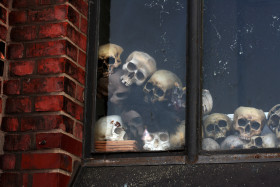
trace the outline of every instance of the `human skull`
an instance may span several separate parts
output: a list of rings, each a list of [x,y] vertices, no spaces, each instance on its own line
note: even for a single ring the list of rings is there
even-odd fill
[[[134,110],[128,110],[130,111],[123,112],[121,116],[125,125],[126,124],[127,128],[128,127],[129,130],[128,130],[133,136],[134,137],[139,137],[143,134],[144,130],[143,122],[142,118],[140,114]]]
[[[180,111],[178,110],[182,109],[186,107],[186,87],[180,87],[178,83],[176,81],[175,85],[172,90],[171,95],[170,103],[168,103],[168,106],[173,106],[176,111]]]
[[[121,61],[120,57],[122,52],[123,52],[123,48],[119,46],[114,44],[109,43],[99,47],[98,58],[98,71],[103,77],[107,77],[111,74],[114,73],[114,69],[115,69],[121,65]]]
[[[237,136],[231,135],[227,137],[226,138],[221,144],[221,149],[224,150],[240,149],[242,149],[244,144],[244,142]]]
[[[220,145],[214,140],[211,138],[204,138],[202,141],[202,150],[211,151],[218,150],[220,149]]]
[[[211,111],[213,107],[213,100],[211,95],[209,91],[210,90],[203,89],[202,92],[202,109],[203,115],[209,114]]]
[[[275,134],[271,133],[270,133],[268,134],[267,134],[263,136],[255,136],[251,137],[251,141],[243,146],[244,149],[248,149],[263,148],[275,148],[277,143],[277,140]]]
[[[157,70],[151,77],[146,84],[143,89],[145,96],[144,100],[148,103],[151,102],[151,103],[167,101],[171,95],[172,89],[177,85],[182,88],[182,84],[180,79],[173,73],[167,70]]]
[[[266,119],[265,115],[263,111],[255,108],[249,107],[240,107],[235,110],[233,120],[234,118],[233,126],[234,130],[236,130],[239,134],[239,136],[241,140],[250,141],[251,137],[255,136],[260,135],[265,123]]]
[[[130,92],[130,88],[129,88],[125,86],[121,83],[120,78],[123,72],[121,69],[110,75],[109,74],[108,95],[109,98],[108,98],[110,102],[117,105],[117,104],[121,104],[124,100],[128,98]]]
[[[152,138],[144,140],[144,144],[143,149],[146,150],[154,151],[159,150],[168,150],[170,147],[169,136],[168,132],[157,132],[153,133],[150,133],[150,137]]]
[[[203,124],[204,134],[205,138],[211,138],[218,142],[219,143],[225,139],[232,129],[232,122],[230,118],[227,115],[219,113],[213,113],[205,118]]]
[[[124,140],[124,136],[126,132],[125,132],[122,120],[120,116],[116,115],[112,115],[110,116],[106,116],[99,119],[94,126],[94,135],[95,141],[119,141]]]
[[[156,70],[156,63],[154,59],[148,54],[143,52],[137,51],[133,51],[128,57],[125,64],[123,66],[124,74],[125,75],[121,76],[122,83],[128,86],[132,85],[134,83],[139,86],[143,84],[149,76],[150,77]]]
[[[280,139],[280,104],[275,105],[272,109],[271,108],[268,114],[268,120],[267,124],[271,130],[275,133],[278,139]]]

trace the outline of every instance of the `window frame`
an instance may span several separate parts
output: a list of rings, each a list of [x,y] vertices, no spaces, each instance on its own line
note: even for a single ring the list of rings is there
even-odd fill
[[[188,0],[187,16],[188,16],[187,30],[188,30],[186,43],[187,54],[186,58],[187,68],[187,75],[186,79],[188,84],[186,98],[187,105],[186,110],[186,124],[185,149],[181,151],[147,152],[123,152],[93,153],[93,139],[92,126],[96,120],[95,111],[95,105],[96,101],[95,96],[97,84],[97,75],[96,71],[90,71],[96,68],[98,56],[98,44],[100,9],[100,0],[89,0],[88,27],[87,55],[86,74],[85,101],[84,124],[83,151],[83,164],[86,166],[116,166],[139,165],[155,165],[178,164],[223,163],[248,162],[280,161],[279,149],[240,150],[214,151],[205,151],[201,149],[202,135],[202,93],[202,55],[203,45],[202,47],[203,31],[202,23],[203,15],[203,0]]]

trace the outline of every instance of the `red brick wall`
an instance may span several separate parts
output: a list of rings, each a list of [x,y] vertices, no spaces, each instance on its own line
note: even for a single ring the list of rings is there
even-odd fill
[[[4,142],[0,165],[2,172],[0,179],[1,186],[67,186],[73,170],[74,161],[80,161],[82,150],[82,142],[84,94],[87,32],[87,20],[88,4],[87,0],[0,0],[0,8],[4,10],[0,20],[0,41],[6,42],[6,55],[4,76],[0,78],[1,84],[1,106],[3,101],[3,109],[0,117],[2,118],[1,129],[4,134]]]

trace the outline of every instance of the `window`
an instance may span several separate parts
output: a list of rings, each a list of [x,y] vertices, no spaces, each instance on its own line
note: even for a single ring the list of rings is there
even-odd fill
[[[262,0],[232,0],[230,1],[208,0],[204,2],[204,29],[203,33],[204,37],[203,68],[203,88],[209,90],[212,96],[204,96],[204,108],[209,108],[212,112],[204,116],[203,125],[203,142],[202,149],[207,150],[255,149],[264,148],[277,148],[278,144],[280,119],[279,90],[277,83],[279,75],[279,62],[280,57],[279,53],[280,45],[280,13],[279,15],[280,2],[273,0],[266,1]]]
[[[124,164],[144,164],[186,163],[186,161],[193,161],[202,163],[217,162],[256,161],[253,156],[248,159],[248,155],[264,153],[263,158],[268,158],[265,154],[270,153],[269,157],[277,159],[278,135],[279,118],[278,89],[277,83],[279,58],[280,16],[277,10],[280,5],[278,1],[250,0],[232,0],[227,2],[220,0],[209,0],[205,1],[189,0],[172,1],[164,0],[127,1],[123,0],[91,1],[91,14],[89,34],[89,52],[87,68],[86,113],[86,122],[84,150],[86,159],[94,157],[95,164],[115,164],[125,157]],[[157,80],[152,76],[160,76],[169,77],[164,81],[173,80],[171,85],[167,90],[157,86]],[[149,69],[141,70],[145,65],[140,64],[148,61]],[[110,158],[112,162],[103,162],[105,158]],[[159,142],[168,144],[159,146]]]
[[[185,0],[172,1],[130,0],[107,0],[105,1],[100,1],[100,13],[98,53],[98,62],[96,67],[97,75],[95,122],[93,127],[94,147],[94,152],[130,152],[180,150],[184,148],[185,144],[186,64],[186,48],[187,4]]]

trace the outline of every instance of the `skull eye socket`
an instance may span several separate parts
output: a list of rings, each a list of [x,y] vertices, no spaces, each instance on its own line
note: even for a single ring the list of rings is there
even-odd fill
[[[261,137],[259,137],[255,139],[255,144],[258,146],[262,146],[263,142]]]
[[[137,117],[131,120],[131,122],[135,124],[142,124],[142,118],[141,117]]]
[[[137,69],[136,65],[131,62],[129,62],[127,66],[127,69],[130,71],[135,71]]]
[[[270,117],[272,118],[271,119],[274,123],[271,124],[272,127],[274,127],[278,126],[279,122],[279,116],[275,115],[274,115]]]
[[[280,108],[280,106],[278,106],[272,111],[274,112],[278,111]]]
[[[121,92],[120,93],[116,93],[116,96],[121,99],[123,99],[127,97],[127,93]]]
[[[168,139],[168,134],[164,133],[162,134],[160,134],[159,137],[161,141],[167,141]]]
[[[138,71],[136,74],[136,78],[139,80],[144,80],[145,76],[144,75],[141,71]]]
[[[242,118],[243,119],[239,119],[238,122],[239,126],[245,126],[247,124],[247,120]]]
[[[99,59],[98,62],[98,67],[102,67],[103,65],[103,60]]]
[[[150,142],[154,139],[154,135],[150,134],[151,139],[146,140],[149,142]]]
[[[215,127],[215,125],[213,124],[209,124],[206,129],[208,132],[214,131]]]
[[[160,97],[164,96],[164,91],[161,89],[156,89],[155,94]]]
[[[226,127],[227,126],[227,122],[225,120],[221,120],[218,122],[218,126],[221,127]]]
[[[260,128],[260,124],[257,122],[252,122],[252,123],[251,127],[256,130],[258,130]]]
[[[149,90],[151,90],[153,88],[153,84],[149,82],[146,84],[146,89]]]
[[[120,127],[116,128],[115,128],[114,132],[117,134],[119,134],[124,130]]]
[[[115,63],[115,58],[111,57],[110,56],[107,60],[107,63],[111,65]]]

